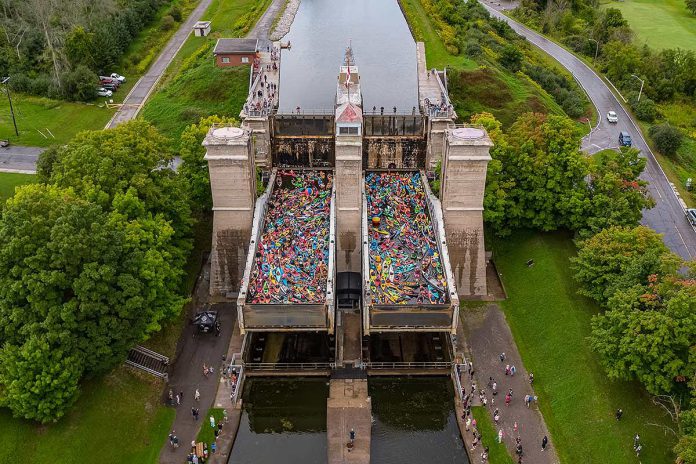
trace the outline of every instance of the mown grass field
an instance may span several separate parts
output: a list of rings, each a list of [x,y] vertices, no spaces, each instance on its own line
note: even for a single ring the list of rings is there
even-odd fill
[[[85,463],[118,464],[128,463],[157,464],[160,450],[165,443],[169,427],[174,417],[174,409],[164,407],[160,398],[164,383],[144,374],[138,374],[126,367],[121,367],[105,377],[87,382],[82,388],[82,395],[70,413],[56,424],[44,426],[13,418],[7,410],[0,408],[0,464],[66,464]]]
[[[215,67],[212,55],[212,49],[218,37],[240,37],[246,35],[270,4],[271,0],[215,0],[203,16],[212,21],[210,35],[205,38],[190,36],[167,70],[164,78],[157,89],[143,109],[141,115],[166,135],[176,139],[187,125],[198,122],[200,118],[211,115],[238,116],[247,97],[250,70],[247,66],[223,69]]]
[[[696,16],[687,10],[684,0],[624,0],[616,1],[602,2],[602,6],[620,9],[624,17],[628,21],[630,26],[636,33],[637,40],[641,43],[646,43],[650,46],[658,49],[679,48],[690,50],[696,50]]]
[[[45,147],[56,144],[65,144],[76,134],[83,130],[102,129],[116,111],[105,107],[102,101],[91,104],[69,102],[20,94],[12,94],[12,100],[19,133],[19,137],[15,136],[9,104],[5,92],[0,92],[0,139],[9,139],[14,144],[21,145]]]
[[[15,188],[19,186],[31,183],[36,182],[36,175],[28,174],[10,173],[0,172],[0,210],[7,199],[14,195]]]
[[[596,463],[633,464],[638,462],[632,448],[632,438],[637,432],[644,443],[641,462],[655,464],[670,464],[675,461],[671,451],[675,438],[664,432],[660,426],[671,425],[639,384],[630,382],[612,382],[608,380],[594,353],[589,349],[590,318],[600,310],[593,302],[578,295],[569,268],[569,258],[577,252],[570,236],[565,233],[542,234],[537,232],[518,231],[511,238],[491,240],[497,267],[502,276],[509,297],[502,306],[527,370],[535,374],[534,388],[540,399],[539,404],[561,461],[568,463]],[[620,423],[613,417],[617,407],[625,411]],[[528,268],[525,263],[530,258],[536,263]]]
[[[480,453],[483,446],[489,446],[489,458],[487,462],[490,464],[515,464],[504,443],[498,443],[497,438],[497,433],[489,412],[484,406],[471,407],[472,414],[477,422],[477,427],[482,436],[481,441],[481,445],[475,451],[470,453],[474,463],[478,461],[477,453]]]

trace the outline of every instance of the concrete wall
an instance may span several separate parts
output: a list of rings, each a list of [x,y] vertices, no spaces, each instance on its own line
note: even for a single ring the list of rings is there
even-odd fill
[[[365,169],[387,169],[392,163],[397,168],[406,168],[421,169],[425,167],[426,149],[426,143],[423,137],[365,137],[363,141],[363,150],[365,154],[366,164]]]
[[[487,165],[490,158],[489,152],[492,142],[483,128],[463,127],[446,130],[445,147],[442,170],[441,199],[450,260],[458,293],[461,297],[482,296],[487,295],[486,280],[486,265],[482,214]]]
[[[246,117],[241,125],[251,132],[251,138],[252,152],[256,165],[269,169],[271,166],[271,140],[269,120],[267,115],[262,117]]]
[[[247,249],[250,238],[254,208],[256,185],[255,167],[250,145],[250,133],[246,130],[230,127],[212,127],[203,143],[207,151],[205,158],[208,162],[213,200],[213,226],[210,295],[225,295],[239,291],[245,265]]]
[[[362,202],[361,194],[362,184],[362,138],[358,136],[336,136],[335,159],[336,219],[337,252],[336,257],[337,272],[361,272],[361,232]]]

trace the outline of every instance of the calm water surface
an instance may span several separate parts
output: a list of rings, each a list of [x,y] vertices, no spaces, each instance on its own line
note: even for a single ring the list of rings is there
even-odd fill
[[[280,94],[280,112],[290,112],[298,106],[307,111],[312,109],[333,110],[335,98],[337,76],[347,45],[352,42],[355,59],[360,71],[364,108],[385,106],[385,112],[397,106],[398,110],[410,112],[413,106],[417,106],[417,71],[416,48],[405,19],[396,0],[302,0],[289,34],[282,41],[291,41],[292,49],[282,51]]]
[[[240,427],[228,464],[324,464],[327,458],[326,405],[329,390],[328,379],[271,379],[249,378],[245,381],[243,396],[243,410]]]
[[[449,377],[437,378],[370,378],[369,383],[369,393],[372,399],[372,404],[374,420],[371,441],[371,462],[383,464],[421,464],[426,463],[449,464],[465,464],[469,463],[459,431],[454,410],[452,385]]]

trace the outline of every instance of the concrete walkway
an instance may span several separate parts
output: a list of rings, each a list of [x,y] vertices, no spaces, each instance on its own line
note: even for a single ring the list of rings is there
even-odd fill
[[[368,394],[367,379],[331,379],[330,384],[330,396],[327,403],[328,464],[369,464],[370,460],[371,428],[371,400]],[[351,429],[355,430],[355,439],[353,448],[349,450],[347,446]]]
[[[500,414],[500,426],[504,434],[503,440],[512,456],[515,456],[515,437],[520,436],[524,454],[523,464],[554,464],[559,462],[551,437],[536,404],[527,409],[524,402],[525,395],[534,395],[534,391],[528,380],[528,373],[524,367],[509,327],[502,312],[497,305],[492,304],[483,309],[470,311],[465,314],[465,330],[473,361],[474,377],[477,387],[473,405],[480,405],[478,391],[483,388],[486,392],[488,400],[487,408],[492,420],[494,410],[498,407]],[[471,393],[471,381],[468,374],[462,373],[462,384],[467,393]],[[488,384],[490,376],[496,381],[498,394],[494,397]],[[506,364],[517,367],[515,376],[505,376]],[[505,406],[505,396],[509,389],[513,389],[513,397],[509,406]],[[541,450],[542,438],[546,435],[550,440],[545,452]],[[475,460],[482,449],[480,445],[472,455]],[[471,443],[472,435],[471,431],[466,434],[466,442]],[[505,361],[501,362],[498,355],[505,352]],[[539,403],[550,399],[539,397]],[[491,405],[491,398],[495,398],[495,405]],[[485,442],[483,446],[491,446]]]
[[[193,25],[200,20],[213,0],[200,0],[198,6],[192,11],[187,19],[180,27],[145,74],[140,79],[131,90],[124,100],[122,106],[104,128],[112,128],[121,123],[135,118],[171,62],[192,32]]]

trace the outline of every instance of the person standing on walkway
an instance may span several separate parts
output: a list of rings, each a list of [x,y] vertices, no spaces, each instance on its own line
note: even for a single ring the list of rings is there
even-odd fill
[[[502,352],[499,356],[499,358],[501,363],[504,362],[504,361],[506,357],[504,352]]]
[[[510,366],[508,363],[505,368],[505,376],[510,375]]]
[[[544,451],[545,451],[546,448],[548,443],[548,437],[545,435],[542,440],[541,446],[541,450]]]
[[[504,433],[502,429],[502,428],[498,430],[498,443],[502,443],[502,438],[503,440]]]
[[[505,405],[508,406],[509,406],[512,398],[510,394],[508,393],[505,397]]]
[[[176,397],[176,404],[179,405],[181,404],[181,398],[179,394],[177,394]]]
[[[199,401],[200,399],[200,393],[198,389],[196,389],[194,395],[194,399],[195,401]]]
[[[510,375],[513,376],[514,376],[516,372],[516,368],[513,364],[510,368]]]
[[[494,396],[497,395],[497,382],[493,381],[492,386],[492,393]]]
[[[470,429],[471,422],[471,418],[469,417],[468,416],[465,423],[465,427],[466,431],[469,431]]]

